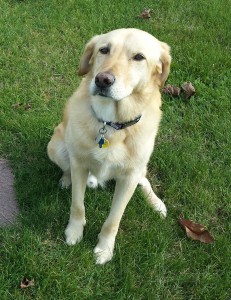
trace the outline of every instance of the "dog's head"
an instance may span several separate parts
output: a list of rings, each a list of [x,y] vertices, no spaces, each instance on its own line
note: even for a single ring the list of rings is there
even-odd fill
[[[80,62],[78,75],[82,75],[89,74],[91,79],[90,86],[90,93],[93,95],[98,95],[116,100],[120,100],[132,94],[145,88],[151,84],[161,87],[165,82],[168,76],[170,69],[171,58],[170,53],[170,48],[167,44],[160,41],[146,32],[136,29],[118,29],[108,33],[96,36],[91,39],[86,46]]]

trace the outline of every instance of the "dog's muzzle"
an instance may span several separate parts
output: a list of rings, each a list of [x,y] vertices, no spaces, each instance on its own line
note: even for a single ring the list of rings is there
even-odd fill
[[[96,85],[95,94],[97,94],[106,97],[110,96],[110,87],[114,84],[115,80],[115,76],[112,74],[108,72],[101,72],[97,74],[95,78],[95,87]]]

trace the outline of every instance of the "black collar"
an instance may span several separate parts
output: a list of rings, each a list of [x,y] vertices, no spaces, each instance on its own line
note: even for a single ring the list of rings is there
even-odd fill
[[[91,108],[93,113],[99,122],[101,122],[117,130],[125,129],[126,128],[135,124],[140,120],[142,115],[140,115],[133,120],[121,123],[118,122],[106,121],[103,120],[98,118],[92,106]]]

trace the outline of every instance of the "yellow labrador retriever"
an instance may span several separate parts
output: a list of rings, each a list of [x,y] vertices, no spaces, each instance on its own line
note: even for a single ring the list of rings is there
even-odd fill
[[[79,65],[79,76],[86,75],[78,89],[68,101],[64,113],[63,120],[55,129],[51,140],[48,145],[48,156],[64,171],[60,182],[64,188],[72,184],[72,200],[69,223],[65,232],[67,244],[73,245],[82,240],[85,221],[84,195],[87,184],[92,187],[103,184],[106,180],[115,179],[116,183],[111,209],[108,217],[102,227],[97,245],[94,250],[97,264],[103,264],[112,259],[116,235],[124,211],[138,184],[140,184],[147,198],[155,210],[159,211],[162,216],[166,217],[166,208],[164,204],[154,193],[146,176],[147,164],[152,153],[157,132],[161,117],[161,98],[159,90],[166,80],[169,74],[171,59],[169,46],[146,32],[136,29],[118,29],[111,32],[93,37],[86,46]]]

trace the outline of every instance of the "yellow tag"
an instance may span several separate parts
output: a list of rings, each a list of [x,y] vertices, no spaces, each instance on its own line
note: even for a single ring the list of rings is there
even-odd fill
[[[109,145],[109,141],[106,139],[104,139],[104,145],[103,143],[102,148],[107,148]]]

